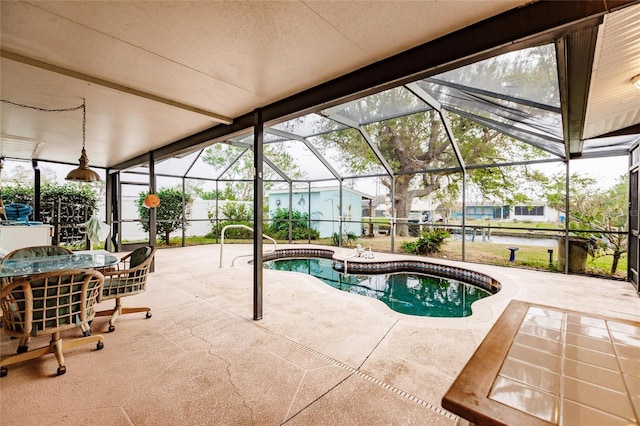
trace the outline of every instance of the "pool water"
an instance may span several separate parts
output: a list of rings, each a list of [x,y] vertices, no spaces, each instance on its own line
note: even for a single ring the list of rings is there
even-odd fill
[[[275,270],[299,272],[311,275],[340,290],[375,298],[387,304],[392,310],[408,315],[435,317],[465,317],[471,315],[471,304],[477,300],[492,295],[487,291],[479,288],[456,280],[414,273],[399,273],[372,275],[346,275],[334,269],[332,259],[312,258],[297,259],[287,258],[263,262],[266,268]]]

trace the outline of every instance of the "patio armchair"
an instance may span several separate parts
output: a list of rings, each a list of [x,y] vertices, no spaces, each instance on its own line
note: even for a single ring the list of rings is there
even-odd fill
[[[5,334],[19,339],[17,354],[0,359],[0,377],[6,376],[8,372],[7,366],[40,357],[49,353],[54,353],[58,362],[57,376],[66,372],[63,350],[95,342],[97,351],[103,348],[103,337],[99,335],[92,335],[88,325],[95,315],[94,307],[100,295],[104,279],[103,275],[96,271],[80,269],[68,269],[20,278],[10,282],[0,290],[0,303],[3,314],[2,322]],[[44,335],[51,335],[50,345],[29,351],[28,347],[30,338]],[[83,330],[83,337],[69,338],[61,338],[61,332],[79,327]]]
[[[139,294],[145,291],[147,279],[156,250],[154,246],[144,246],[136,249],[132,252],[121,259],[112,271],[104,270],[105,281],[99,302],[115,299],[115,306],[111,309],[97,312],[96,316],[111,316],[109,323],[109,333],[115,331],[114,323],[120,315],[141,312],[146,312],[146,318],[151,318],[151,309],[148,307],[123,307],[121,298]]]

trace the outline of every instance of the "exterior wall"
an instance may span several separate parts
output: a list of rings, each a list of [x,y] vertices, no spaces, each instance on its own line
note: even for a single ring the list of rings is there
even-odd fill
[[[311,191],[311,226],[319,232],[321,238],[330,237],[339,230],[339,189],[331,189],[333,190]],[[211,223],[208,219],[208,211],[215,211],[216,201],[196,199],[193,204],[190,219],[190,223],[186,230],[186,236],[203,236],[211,231]],[[362,195],[343,188],[344,215],[343,232],[353,232],[359,236],[361,232],[361,211]],[[146,240],[148,236],[138,223],[124,223],[121,228],[122,239],[130,241]],[[126,220],[137,219],[137,196],[122,196],[121,217]],[[293,210],[309,214],[309,193],[305,191],[293,191]],[[278,207],[287,209],[289,204],[289,196],[288,192],[269,194],[269,212],[274,212]],[[220,209],[228,201],[221,200],[217,202]],[[182,231],[178,230],[171,236],[180,236]],[[251,202],[242,202],[252,205]],[[280,205],[276,205],[279,199]]]
[[[310,214],[312,228],[318,231],[321,238],[331,237],[335,233],[339,233],[339,225],[340,213],[339,209],[340,201],[340,194],[339,189],[333,189],[307,191],[301,190],[294,190],[292,194],[292,210]],[[361,232],[362,204],[362,195],[343,187],[343,232],[353,232],[359,236]],[[278,208],[289,209],[289,194],[287,190],[283,192],[270,192],[268,204],[270,214]]]

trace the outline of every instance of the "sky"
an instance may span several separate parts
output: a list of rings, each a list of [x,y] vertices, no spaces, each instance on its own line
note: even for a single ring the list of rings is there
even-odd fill
[[[600,189],[608,189],[614,185],[618,177],[628,172],[629,164],[629,160],[627,156],[615,157],[582,160],[578,159],[570,161],[570,174],[578,173],[580,176],[591,177],[595,179]],[[566,168],[564,163],[554,163],[543,166],[538,166],[547,173],[554,174],[560,172],[565,174]]]

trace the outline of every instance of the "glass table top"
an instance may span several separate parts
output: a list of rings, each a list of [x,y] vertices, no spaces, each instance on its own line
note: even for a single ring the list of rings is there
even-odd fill
[[[25,276],[54,271],[68,269],[88,269],[108,267],[118,263],[119,259],[112,254],[106,251],[98,250],[100,251],[74,253],[69,255],[63,255],[33,258],[11,259],[5,259],[0,265],[0,277],[8,277]]]

